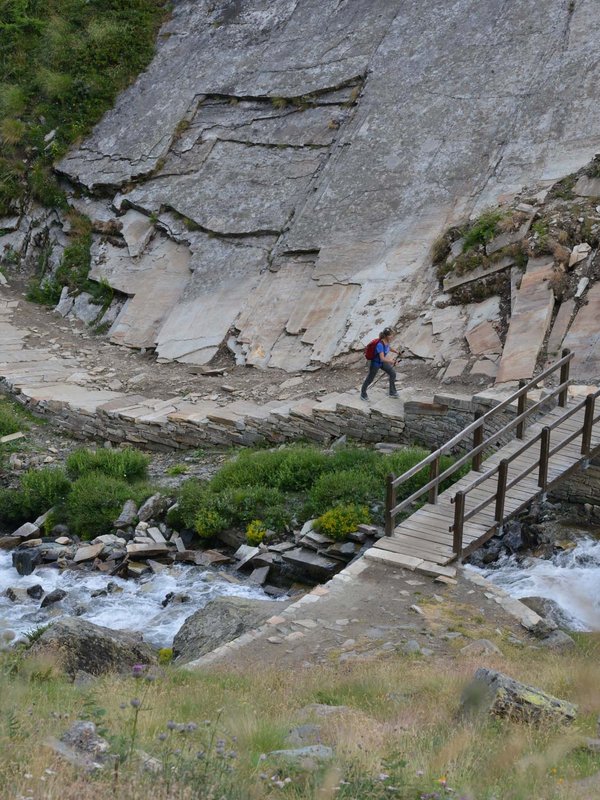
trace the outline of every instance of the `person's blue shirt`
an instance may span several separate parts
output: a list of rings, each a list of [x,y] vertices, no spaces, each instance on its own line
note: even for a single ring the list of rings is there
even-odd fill
[[[381,366],[382,362],[381,356],[389,353],[390,349],[389,345],[380,340],[376,346],[375,351],[375,357],[372,362],[373,365]]]

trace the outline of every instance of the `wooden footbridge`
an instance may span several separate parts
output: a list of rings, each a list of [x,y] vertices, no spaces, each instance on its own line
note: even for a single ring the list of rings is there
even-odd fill
[[[565,349],[560,360],[528,383],[522,383],[516,392],[485,414],[478,414],[470,425],[414,467],[400,476],[388,475],[386,502],[386,534],[370,552],[378,560],[410,564],[413,559],[444,565],[468,555],[501,530],[506,521],[529,506],[534,499],[545,495],[549,487],[577,469],[586,467],[591,457],[600,447],[600,414],[596,414],[596,403],[600,390],[590,394],[582,400],[568,399],[569,366],[574,354]],[[401,502],[397,502],[398,489],[418,473],[429,468],[429,481]],[[559,385],[536,402],[528,401],[528,394],[556,372],[560,372]],[[470,466],[470,471],[445,491],[440,492],[440,486],[457,472]],[[441,457],[464,452],[448,469],[440,472]],[[396,519],[422,501],[427,494],[427,502],[398,524]],[[516,416],[503,425],[502,416],[512,409]]]

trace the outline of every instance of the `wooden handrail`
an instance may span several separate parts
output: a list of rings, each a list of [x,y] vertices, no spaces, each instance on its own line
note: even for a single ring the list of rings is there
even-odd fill
[[[498,528],[504,522],[498,515],[501,496],[537,469],[538,473],[538,485],[541,491],[545,491],[548,483],[549,460],[579,437],[582,437],[581,453],[586,454],[590,451],[593,426],[600,421],[600,414],[594,416],[595,402],[600,395],[600,389],[587,396],[536,435],[498,464],[491,468],[455,495],[450,502],[456,502],[460,494],[461,514],[455,516],[454,524],[449,527],[450,532],[454,532],[454,539],[462,542],[463,532],[454,530],[457,523],[463,525],[494,502],[496,503],[495,523]],[[486,498],[467,513],[465,508],[467,495],[477,487],[494,477],[498,473],[498,488],[494,494]],[[535,446],[540,441],[540,455],[538,459],[507,482],[508,465],[526,451]],[[583,424],[551,448],[551,432],[561,426],[563,422],[582,410],[586,409]]]
[[[441,483],[470,461],[473,471],[480,471],[485,450],[515,430],[517,440],[524,437],[526,421],[556,397],[559,407],[565,408],[569,383],[569,370],[574,354],[565,349],[557,362],[526,383],[521,381],[517,390],[486,413],[478,412],[474,420],[460,432],[400,476],[388,475],[387,482],[385,517],[385,532],[389,537],[394,533],[396,516],[427,493],[430,504],[436,504]],[[528,440],[501,462],[482,474],[468,486],[457,491],[451,502],[455,504],[454,524],[449,528],[454,534],[453,549],[458,556],[463,550],[463,524],[484,509],[493,501],[496,505],[494,519],[498,527],[502,526],[506,492],[537,468],[539,484],[543,491],[548,481],[548,459],[580,435],[582,436],[582,454],[589,451],[594,420],[594,402],[600,394],[599,390],[564,413],[561,417]],[[586,418],[581,429],[554,447],[550,447],[551,432],[563,422],[579,411],[586,406]],[[535,464],[509,480],[508,475],[509,464],[525,451],[534,446],[541,441],[540,457]],[[498,474],[498,486],[495,493],[470,511],[466,512],[466,499],[470,492]],[[539,400],[527,407],[527,394],[559,369],[560,373],[560,384]],[[429,466],[429,480],[401,502],[397,503],[397,488]],[[470,449],[445,470],[440,471],[440,459],[465,441],[469,436],[473,437]],[[495,417],[516,402],[516,416],[498,430],[485,434],[486,426]]]
[[[479,444],[453,463],[452,465],[432,479],[399,504],[393,507],[390,512],[393,517],[417,500],[426,492],[430,492],[433,486],[437,486],[478,455],[500,438],[522,423],[524,419],[532,414],[539,408],[561,392],[565,387],[561,384],[545,397],[535,403],[520,416],[516,417],[497,431],[490,435]],[[395,488],[432,462],[431,456],[424,459],[415,466],[394,480],[393,484]],[[442,447],[430,455],[438,455]],[[480,424],[486,415],[478,420]]]
[[[405,482],[431,463],[434,459],[446,454],[459,444],[479,426],[483,425],[497,414],[512,404],[523,394],[536,387],[539,382],[562,366],[573,358],[573,353],[568,352],[560,361],[540,374],[536,379],[531,381],[482,416],[477,419],[416,465],[395,479],[394,483],[396,487]],[[538,407],[549,400],[569,385],[567,380],[546,396],[543,400],[539,401],[527,410],[524,414],[529,415]],[[499,434],[497,433],[489,439],[497,438]],[[474,453],[470,450],[469,456]]]

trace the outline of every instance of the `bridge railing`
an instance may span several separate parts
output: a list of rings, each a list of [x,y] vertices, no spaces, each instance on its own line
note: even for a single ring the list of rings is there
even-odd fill
[[[459,558],[463,551],[464,524],[494,503],[494,522],[495,530],[501,529],[504,519],[507,492],[532,473],[537,471],[537,485],[539,492],[545,492],[548,484],[549,468],[550,459],[581,436],[580,453],[582,457],[590,456],[593,426],[600,421],[600,414],[596,415],[596,401],[600,394],[600,390],[589,394],[580,402],[573,406],[551,424],[546,426],[517,450],[484,473],[463,490],[459,490],[451,501],[455,505],[454,522],[449,528],[453,535],[453,550]],[[497,474],[496,492],[487,497],[466,513],[466,496]],[[584,415],[582,424],[552,447],[551,439],[552,431],[583,410]],[[509,467],[522,453],[537,447],[539,442],[539,454],[536,460],[509,479]]]
[[[385,534],[391,536],[394,530],[397,516],[416,501],[427,494],[429,503],[436,504],[440,485],[470,461],[472,470],[480,471],[484,451],[495,444],[503,436],[514,431],[517,439],[523,439],[526,421],[534,415],[554,397],[558,397],[558,406],[566,407],[570,363],[574,355],[569,350],[564,349],[560,360],[527,383],[521,382],[518,390],[487,412],[482,414],[478,412],[474,421],[455,436],[416,465],[398,477],[392,474],[388,475],[386,485],[385,522]],[[426,467],[430,470],[429,479],[427,483],[401,502],[397,503],[397,489]],[[527,407],[527,394],[556,371],[560,371],[559,385],[541,399]],[[485,436],[485,427],[502,412],[514,403],[518,403],[516,417],[507,424]],[[470,436],[472,445],[466,454],[457,460],[448,468],[440,472],[441,457],[451,453]],[[462,526],[459,536],[462,542]]]

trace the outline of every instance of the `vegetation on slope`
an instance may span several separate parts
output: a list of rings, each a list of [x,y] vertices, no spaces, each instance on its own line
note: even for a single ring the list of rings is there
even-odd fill
[[[10,213],[28,194],[46,206],[60,206],[65,202],[51,171],[53,161],[65,153],[70,144],[85,135],[113,103],[115,97],[148,63],[152,57],[157,29],[165,14],[165,4],[163,0],[62,0],[0,0],[0,215]]]

